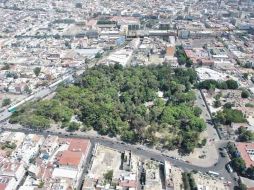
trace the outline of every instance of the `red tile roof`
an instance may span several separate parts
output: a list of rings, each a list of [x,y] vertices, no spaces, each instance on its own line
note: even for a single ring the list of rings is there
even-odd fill
[[[0,190],[5,190],[5,189],[7,185],[5,184],[0,183]]]
[[[121,181],[119,185],[119,186],[126,187],[130,187],[135,188],[137,186],[136,181],[132,180],[124,180],[126,181]]]
[[[184,50],[187,57],[192,58],[196,56],[194,55],[192,50]]]
[[[236,143],[236,147],[240,154],[243,160],[245,161],[246,167],[254,166],[254,161],[252,161],[247,151],[249,148],[249,150],[253,150],[254,152],[254,143]]]
[[[78,152],[82,152],[82,153],[86,154],[89,149],[90,145],[90,140],[80,139],[70,139],[70,144],[68,148],[69,151]]]
[[[61,152],[58,152],[56,157],[60,165],[66,165],[78,167],[78,166],[80,163],[82,156],[88,155],[86,154],[88,153],[90,146],[90,140],[82,139],[74,139],[68,138],[70,139],[64,139],[60,138],[59,141],[59,143],[68,144],[68,149]]]
[[[63,151],[59,156],[58,160],[60,165],[66,165],[79,167],[78,166],[81,160],[82,156],[82,152],[75,152],[67,150],[65,151]]]

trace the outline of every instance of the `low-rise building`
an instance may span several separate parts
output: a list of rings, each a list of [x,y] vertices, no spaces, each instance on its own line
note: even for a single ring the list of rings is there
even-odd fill
[[[235,143],[235,145],[242,159],[245,161],[246,167],[249,167],[254,166],[254,143],[242,143],[238,142],[240,143]]]

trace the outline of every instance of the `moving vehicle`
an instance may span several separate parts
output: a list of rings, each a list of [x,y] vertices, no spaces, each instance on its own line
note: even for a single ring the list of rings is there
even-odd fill
[[[221,151],[220,153],[221,157],[226,157],[226,154],[225,153]]]
[[[36,96],[32,95],[28,97],[14,105],[10,106],[8,109],[8,111],[12,113],[16,111],[17,107],[20,106],[25,103],[29,101],[30,100],[31,100]]]
[[[228,165],[227,163],[226,168],[229,173],[232,173],[233,171],[232,167],[231,167],[229,163]]]
[[[219,175],[219,173],[212,171],[208,171],[207,173],[212,176],[218,177]]]

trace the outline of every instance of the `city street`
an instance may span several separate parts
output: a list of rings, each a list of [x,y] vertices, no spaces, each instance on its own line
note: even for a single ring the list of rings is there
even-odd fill
[[[40,131],[38,132],[31,130],[26,129],[19,125],[11,125],[6,122],[2,122],[1,127],[3,130],[30,133],[34,133],[42,135],[56,135],[64,137],[83,138],[89,138],[91,141],[93,146],[97,143],[101,144],[120,151],[127,150],[131,150],[133,153],[138,155],[145,159],[153,159],[158,161],[162,163],[166,160],[170,161],[174,166],[182,168],[185,171],[190,171],[194,170],[199,171],[203,173],[207,173],[209,171],[213,171],[219,173],[221,178],[222,176],[227,180],[236,185],[236,181],[234,180],[232,175],[227,172],[225,165],[230,161],[228,157],[220,157],[218,149],[227,145],[227,141],[220,141],[215,129],[210,123],[207,123],[207,131],[209,138],[215,140],[216,144],[214,145],[217,151],[216,153],[218,156],[218,160],[213,166],[205,167],[200,166],[196,164],[192,164],[167,154],[168,155],[164,154],[159,151],[154,149],[150,149],[141,145],[126,144],[126,143],[107,137],[96,135],[91,136],[83,132],[76,132],[75,134],[67,132],[63,129],[50,129],[46,131]],[[202,109],[202,113],[201,117],[207,120],[211,120],[209,113],[206,107],[201,95],[199,91],[195,91],[197,92],[197,105]],[[42,98],[52,93],[55,89],[46,88],[36,93],[35,96],[38,99]],[[3,121],[12,114],[9,112],[2,112],[5,114],[2,121]],[[89,166],[89,158],[84,170],[85,172]],[[93,155],[89,155],[90,160]],[[209,151],[207,155],[209,158]]]
[[[196,0],[186,1],[144,0],[130,1],[118,0],[58,1],[42,0],[0,0],[0,51],[0,161],[0,189],[16,190],[39,189],[66,189],[75,190],[88,189],[183,190],[203,189],[216,190],[242,190],[254,188],[254,182],[252,173],[254,136],[254,0],[229,1],[225,0],[213,1]]]
[[[221,175],[218,177],[223,177],[227,180],[236,185],[236,181],[232,178],[234,177],[228,173],[225,167],[225,164],[228,163],[229,159],[228,157],[223,158],[219,157],[218,163],[216,165],[209,167],[202,167],[188,163],[182,160],[164,154],[157,150],[146,148],[145,149],[141,146],[132,144],[130,144],[107,137],[101,136],[91,136],[84,134],[82,135],[74,134],[67,132],[61,132],[61,133],[48,130],[46,131],[36,131],[30,130],[23,128],[8,128],[2,124],[0,128],[4,131],[20,132],[36,134],[41,135],[55,135],[66,138],[66,137],[77,138],[81,138],[90,139],[93,146],[97,143],[121,151],[126,150],[130,150],[134,153],[145,159],[152,159],[162,163],[166,160],[171,162],[174,166],[182,168],[185,171],[189,172],[193,170],[199,171],[203,173],[206,173],[210,171],[218,172]],[[228,142],[221,142],[220,147],[225,147]],[[88,168],[89,159],[87,165],[86,163],[86,168]]]
[[[19,125],[9,125],[6,121],[12,114],[6,110],[0,114],[1,127],[3,130],[12,131],[18,131],[28,133],[34,133],[42,135],[56,135],[64,137],[83,138],[89,138],[91,141],[93,146],[97,143],[107,146],[120,151],[126,150],[130,150],[134,153],[146,159],[153,159],[158,161],[162,163],[166,160],[170,161],[174,165],[181,168],[185,171],[190,171],[194,170],[199,171],[203,173],[207,173],[209,171],[214,171],[219,173],[221,178],[223,177],[234,184],[236,184],[232,177],[225,168],[225,165],[230,161],[228,157],[222,158],[219,154],[218,148],[225,147],[227,142],[225,141],[221,141],[215,129],[211,123],[207,122],[207,128],[206,132],[209,139],[213,139],[215,148],[215,152],[211,151],[207,151],[207,158],[211,156],[219,158],[211,162],[215,164],[208,163],[209,167],[203,167],[195,163],[187,162],[180,158],[174,157],[169,154],[164,154],[159,151],[154,149],[150,149],[144,146],[140,145],[127,144],[123,142],[112,139],[107,137],[103,137],[98,135],[88,135],[83,132],[77,132],[74,134],[67,132],[63,129],[50,129],[46,131],[35,132],[31,130],[25,129]],[[210,121],[211,119],[210,115],[200,92],[201,91],[196,90],[196,97],[197,95],[196,105],[201,108],[202,112],[201,116],[205,121]],[[40,90],[33,95],[34,96],[33,100],[38,100],[43,98],[49,95],[55,91],[57,86],[52,87],[54,88],[47,87]],[[110,53],[106,52],[100,59],[90,61],[89,68],[95,64],[107,59]],[[89,166],[89,161],[93,155],[89,155],[89,158],[84,170],[85,172]],[[75,74],[81,75],[85,69],[81,69]],[[74,72],[72,74],[68,73],[65,77],[67,76],[71,77]],[[119,49],[117,49],[112,51],[113,52]]]

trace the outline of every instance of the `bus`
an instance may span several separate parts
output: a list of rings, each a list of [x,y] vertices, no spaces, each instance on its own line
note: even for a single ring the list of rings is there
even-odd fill
[[[232,173],[233,171],[232,167],[231,167],[229,163],[228,165],[227,163],[226,168],[229,173]]]
[[[219,175],[219,173],[212,171],[208,171],[207,173],[212,176],[218,177]]]
[[[8,111],[12,113],[16,112],[16,107],[12,107],[8,108]]]
[[[36,96],[32,95],[28,97],[14,105],[10,106],[8,109],[8,111],[12,113],[16,112],[17,108],[18,107],[27,102],[31,100]]]

